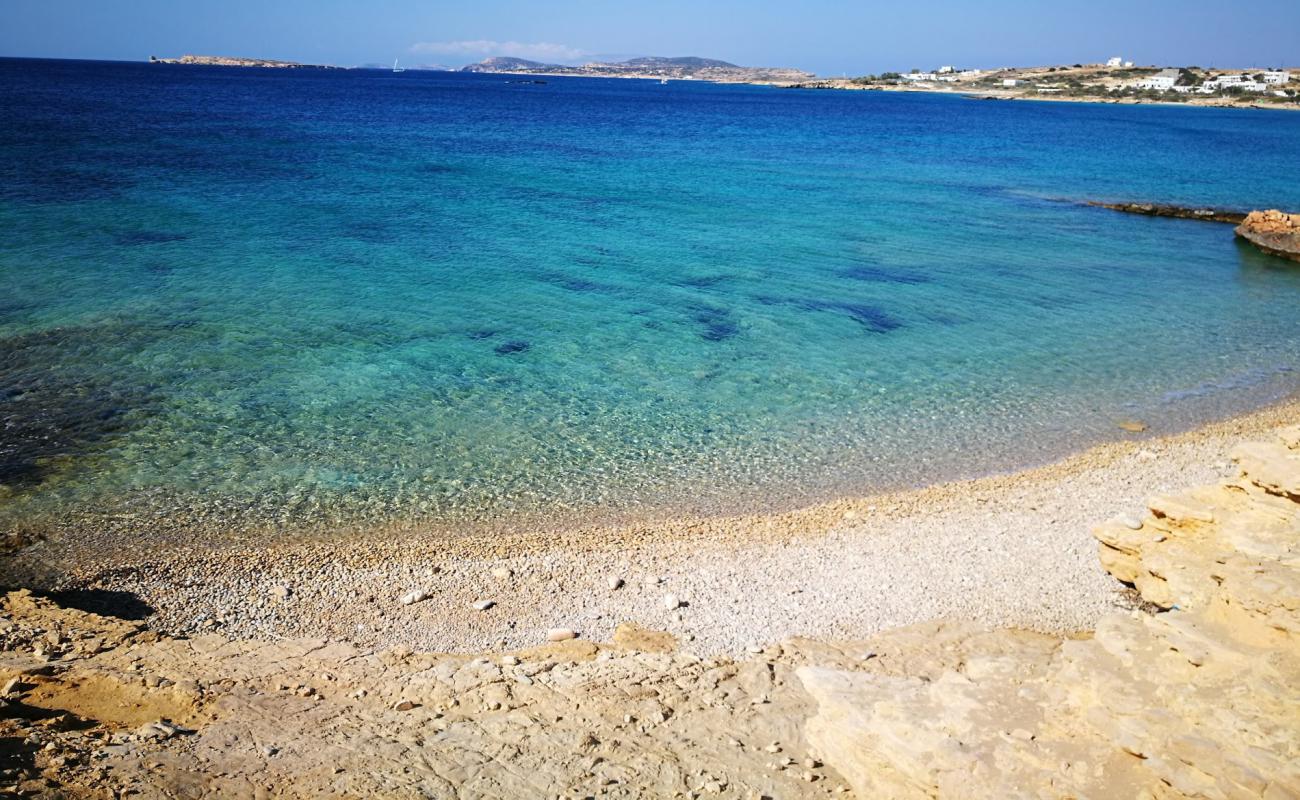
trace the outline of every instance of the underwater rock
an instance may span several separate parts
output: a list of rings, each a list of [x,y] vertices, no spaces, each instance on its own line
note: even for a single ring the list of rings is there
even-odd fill
[[[158,400],[152,387],[136,381],[127,369],[106,370],[93,355],[107,341],[156,335],[140,325],[57,328],[0,339],[0,431],[0,486],[29,487],[40,484],[59,462],[80,456],[131,429],[145,417],[141,412]]]
[[[520,340],[512,340],[501,344],[494,348],[495,352],[500,355],[507,355],[517,353],[524,352],[530,349],[531,345],[528,341]]]

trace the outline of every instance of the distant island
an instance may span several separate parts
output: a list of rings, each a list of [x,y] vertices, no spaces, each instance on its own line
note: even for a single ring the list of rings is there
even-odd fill
[[[151,55],[148,62],[156,64],[169,64],[238,67],[250,67],[300,69],[339,69],[329,65],[306,64],[295,62],[256,58],[248,58],[224,56],[212,56],[187,54],[177,58],[159,58]]]
[[[811,73],[791,68],[746,67],[720,60],[696,57],[642,57],[616,62],[594,62],[576,66],[559,65],[508,57],[494,57],[461,68],[465,72],[557,75],[687,80],[699,80],[727,83],[775,83],[784,84],[812,80],[815,76]]]

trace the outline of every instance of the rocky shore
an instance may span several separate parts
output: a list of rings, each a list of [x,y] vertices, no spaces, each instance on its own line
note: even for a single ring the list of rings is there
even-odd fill
[[[316,637],[251,641],[216,634],[171,638],[136,622],[91,614],[17,590],[0,602],[0,792],[35,797],[340,797],[373,796],[503,797],[1289,797],[1300,792],[1300,452],[1300,425],[1269,440],[1235,447],[1229,477],[1190,493],[1156,492],[1142,516],[1119,512],[1095,529],[1103,566],[1139,592],[1142,605],[1102,616],[1093,634],[1060,637],[953,621],[928,622],[857,641],[829,643],[793,638],[726,656],[700,656],[681,637],[624,622],[604,644],[575,638],[480,656],[421,653],[406,645],[376,649]],[[1028,564],[1007,594],[1032,581]]]

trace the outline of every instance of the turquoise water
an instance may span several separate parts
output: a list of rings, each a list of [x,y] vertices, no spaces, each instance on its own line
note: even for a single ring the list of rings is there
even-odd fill
[[[1135,417],[1164,432],[1273,401],[1300,388],[1300,268],[1234,242],[1229,226],[1128,216],[1068,202],[1093,198],[1300,209],[1300,115],[1282,112],[990,102],[930,96],[582,79],[523,85],[495,76],[380,71],[304,72],[0,59],[0,420],[0,528],[131,534],[194,529],[207,536],[392,524],[442,525],[779,506],[1031,464],[1119,435],[1116,419]]]

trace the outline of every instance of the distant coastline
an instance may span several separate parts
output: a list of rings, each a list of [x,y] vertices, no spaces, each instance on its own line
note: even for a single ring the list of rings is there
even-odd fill
[[[932,72],[913,71],[906,73],[888,72],[878,75],[832,78],[789,84],[786,88],[916,92],[954,95],[986,100],[1029,100],[1130,105],[1147,104],[1226,108],[1255,108],[1300,109],[1300,95],[1290,69],[1246,69],[1137,67],[1116,58],[1105,64],[1083,64],[1028,67],[1006,67],[992,70],[960,69],[948,65]]]
[[[186,54],[178,58],[159,58],[151,55],[148,63],[157,64],[237,67],[279,68],[284,69],[341,69],[331,65],[310,64],[269,59]]]

